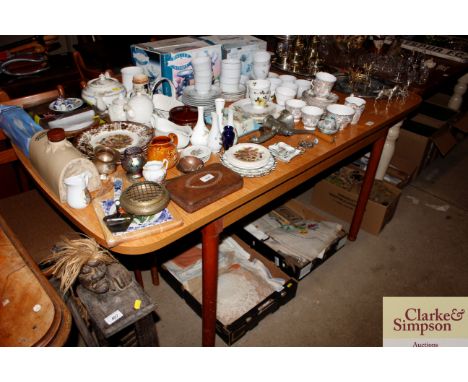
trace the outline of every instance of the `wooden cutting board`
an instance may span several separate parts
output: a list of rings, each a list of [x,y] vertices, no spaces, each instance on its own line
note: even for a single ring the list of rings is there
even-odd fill
[[[181,176],[167,182],[166,187],[170,194],[172,200],[186,211],[190,213],[194,212],[220,199],[225,196],[238,190],[243,187],[243,178],[238,174],[218,163],[214,163],[192,173]]]

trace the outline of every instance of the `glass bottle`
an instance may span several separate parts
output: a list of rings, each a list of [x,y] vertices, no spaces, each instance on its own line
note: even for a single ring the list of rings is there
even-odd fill
[[[234,127],[233,118],[233,109],[229,109],[228,112],[228,124],[224,127],[222,135],[222,144],[225,151],[227,150],[235,144],[237,136],[236,137],[236,132]]]

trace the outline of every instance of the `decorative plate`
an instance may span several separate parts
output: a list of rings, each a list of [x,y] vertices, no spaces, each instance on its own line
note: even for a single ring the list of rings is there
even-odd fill
[[[193,156],[198,158],[206,162],[210,159],[211,153],[210,149],[206,146],[197,145],[193,145],[186,148],[181,151],[181,157],[188,156]]]
[[[77,109],[83,105],[83,100],[79,98],[62,98],[60,97],[55,100],[49,105],[49,109],[56,112],[69,112]]]
[[[233,166],[243,169],[257,169],[262,167],[266,165],[270,159],[271,155],[268,149],[258,144],[250,143],[241,143],[233,146],[225,152],[224,156],[225,160],[229,162]]]
[[[122,154],[126,148],[133,146],[139,147],[146,151],[148,145],[153,137],[153,128],[140,123],[123,121],[111,122],[83,132],[76,137],[75,142],[76,148],[91,158],[93,157],[94,147],[100,145],[112,148],[118,151]]]
[[[228,168],[237,173],[243,177],[259,177],[264,176],[268,174],[276,168],[276,162],[274,157],[270,155],[270,157],[266,165],[260,168],[256,169],[245,169],[234,166],[226,159],[225,154],[222,156],[220,156],[220,160],[223,165]]]

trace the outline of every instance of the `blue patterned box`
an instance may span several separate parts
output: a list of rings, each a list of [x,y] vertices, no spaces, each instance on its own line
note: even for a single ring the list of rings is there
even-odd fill
[[[134,64],[143,68],[144,73],[148,75],[152,83],[156,82],[163,77],[169,79],[173,82],[177,92],[177,97],[181,96],[185,87],[194,84],[194,80],[193,69],[191,64],[192,58],[200,56],[207,55],[211,58],[214,80],[219,79],[221,68],[221,45],[214,45],[196,38],[190,37],[182,37],[177,38],[145,43],[131,45],[131,53]],[[163,93],[168,96],[171,93],[169,85],[165,82],[163,85]]]

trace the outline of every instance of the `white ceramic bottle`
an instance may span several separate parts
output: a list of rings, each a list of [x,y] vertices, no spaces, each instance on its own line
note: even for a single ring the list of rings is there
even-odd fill
[[[198,106],[198,118],[197,123],[193,129],[193,132],[190,141],[192,145],[208,146],[209,131],[204,121],[204,106]]]
[[[218,124],[218,117],[216,113],[217,112],[211,112],[212,122],[212,123],[208,139],[208,146],[210,149],[212,153],[218,153],[221,149],[222,145],[221,144],[221,133]]]

